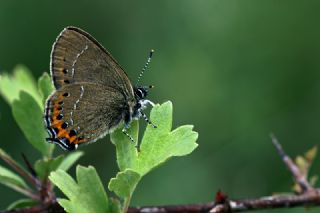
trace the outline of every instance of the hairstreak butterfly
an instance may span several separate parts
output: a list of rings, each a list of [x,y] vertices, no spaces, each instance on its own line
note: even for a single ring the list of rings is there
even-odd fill
[[[132,85],[127,75],[110,53],[90,35],[81,29],[74,27],[66,27],[57,38],[52,48],[50,67],[53,83],[56,89],[46,102],[45,117],[45,122],[49,137],[47,141],[56,143],[66,150],[73,150],[77,148],[79,144],[85,144],[93,142],[116,129],[123,121],[124,125],[123,131],[133,142],[133,138],[127,133],[131,120],[142,117],[150,124],[155,127],[143,112],[147,105],[155,105],[150,101],[145,99],[151,86],[132,86]],[[146,69],[151,59],[153,51],[151,51],[147,62],[138,78],[138,83],[143,73]]]

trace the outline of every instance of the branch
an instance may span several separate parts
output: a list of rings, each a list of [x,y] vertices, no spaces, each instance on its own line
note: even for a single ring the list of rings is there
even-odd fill
[[[242,199],[234,200],[228,199],[227,195],[220,191],[216,195],[215,202],[211,202],[202,204],[178,205],[157,206],[135,207],[128,208],[128,213],[194,213],[198,212],[219,213],[244,212],[248,211],[268,209],[290,208],[297,207],[303,207],[320,206],[320,188],[313,188],[311,184],[308,181],[306,176],[299,168],[290,157],[286,154],[281,145],[275,137],[271,134],[272,141],[278,153],[294,178],[295,182],[301,187],[302,191],[298,194],[293,193],[248,199]],[[0,212],[1,213],[39,213],[44,211],[49,212],[56,212],[61,213],[65,212],[59,204],[55,202],[47,206],[27,208]]]
[[[271,135],[272,141],[278,153],[294,178],[295,182],[302,188],[302,192],[299,194],[276,195],[264,197],[250,199],[228,200],[228,196],[221,192],[218,192],[216,196],[215,202],[204,204],[174,206],[129,208],[128,213],[167,213],[198,212],[223,213],[236,212],[242,212],[254,210],[271,209],[313,206],[320,206],[320,189],[314,189],[307,180],[307,177],[300,170],[291,158],[287,155],[274,135]]]
[[[237,212],[243,212],[252,210],[273,209],[285,208],[319,206],[320,204],[320,190],[318,189],[299,195],[293,195],[295,194],[287,195],[277,195],[265,197],[254,199],[249,199],[230,201],[224,204],[219,204],[214,207],[209,211],[212,213]]]
[[[278,152],[278,153],[289,170],[292,174],[296,183],[300,186],[303,192],[306,192],[314,190],[312,186],[309,183],[306,176],[302,173],[298,167],[293,161],[284,151],[281,145],[278,141],[276,137],[272,134],[270,136],[274,145]]]
[[[26,208],[14,209],[12,210],[0,211],[0,213],[41,213],[45,212],[60,213],[65,213],[64,209],[56,202],[55,202],[48,205],[43,205]]]
[[[214,202],[210,202],[212,203],[201,204],[181,205],[155,206],[143,207],[139,207],[135,208],[133,207],[128,209],[127,213],[185,213],[192,213],[205,212],[209,212],[214,206]]]

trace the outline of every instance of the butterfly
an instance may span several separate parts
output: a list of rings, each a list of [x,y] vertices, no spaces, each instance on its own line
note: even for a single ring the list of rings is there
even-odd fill
[[[49,136],[46,140],[60,145],[63,149],[71,151],[77,149],[78,145],[87,144],[105,136],[115,130],[122,123],[124,123],[123,133],[128,136],[131,141],[135,141],[127,132],[132,120],[142,117],[151,125],[156,128],[143,111],[149,105],[154,106],[153,102],[147,99],[148,91],[153,86],[133,86],[130,81],[127,75],[118,63],[105,48],[86,32],[76,27],[66,27],[60,34],[53,45],[51,55],[50,69],[53,83],[56,90],[50,95],[46,101],[44,115],[45,125],[48,132]],[[151,59],[153,51],[151,51],[147,62],[139,76],[138,81],[147,67]]]

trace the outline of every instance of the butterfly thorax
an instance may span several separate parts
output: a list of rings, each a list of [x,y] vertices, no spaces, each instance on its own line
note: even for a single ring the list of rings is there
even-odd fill
[[[132,119],[139,119],[142,115],[142,113],[141,112],[146,108],[148,104],[153,105],[153,103],[149,100],[145,99],[148,94],[148,87],[144,86],[139,86],[141,87],[136,87],[135,86],[134,91],[136,102],[135,106],[133,108],[133,112],[131,116]]]

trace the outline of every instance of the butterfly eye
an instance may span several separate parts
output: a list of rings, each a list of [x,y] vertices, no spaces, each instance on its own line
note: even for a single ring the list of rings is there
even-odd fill
[[[136,93],[139,98],[143,98],[143,94],[141,90],[142,89],[138,89],[137,88]]]
[[[135,91],[136,96],[140,99],[144,99],[147,95],[147,90],[145,88],[141,87],[139,89],[138,87]]]

